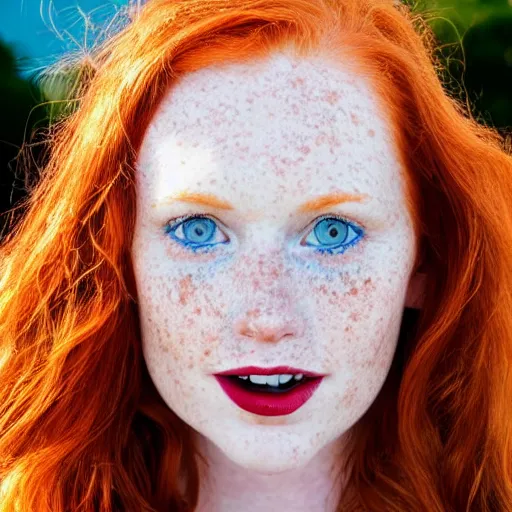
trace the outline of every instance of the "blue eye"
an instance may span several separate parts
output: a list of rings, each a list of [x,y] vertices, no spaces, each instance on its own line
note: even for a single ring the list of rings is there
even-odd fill
[[[322,245],[311,244],[317,247],[316,252],[334,254],[341,254],[354,245],[362,238],[364,231],[358,226],[336,216],[332,216],[323,219],[318,222],[311,233]]]
[[[196,252],[199,250],[202,252],[207,252],[218,243],[211,243],[216,229],[216,225],[213,220],[204,216],[196,215],[197,216],[181,217],[166,225],[165,230],[174,240]],[[175,235],[180,231],[185,235],[185,239]]]
[[[169,234],[172,239],[195,252],[208,252],[218,244],[224,244],[228,241],[216,241],[214,236],[217,226],[213,220],[202,215],[180,217],[168,223],[165,228],[165,232]],[[308,243],[309,246],[318,247],[315,252],[334,254],[342,254],[347,248],[356,244],[364,235],[363,229],[335,215],[321,219],[310,233],[319,241],[320,245]],[[176,235],[181,233],[183,237]]]

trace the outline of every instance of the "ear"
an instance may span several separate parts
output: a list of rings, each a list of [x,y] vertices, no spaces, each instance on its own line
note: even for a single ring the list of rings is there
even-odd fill
[[[405,307],[410,308],[417,309],[421,309],[423,304],[424,298],[424,293],[426,284],[427,274],[422,272],[417,272],[410,278],[409,285],[407,291],[405,303]]]

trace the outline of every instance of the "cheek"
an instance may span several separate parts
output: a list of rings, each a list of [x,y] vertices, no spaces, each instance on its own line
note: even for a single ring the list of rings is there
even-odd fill
[[[198,356],[202,362],[209,357],[212,351],[211,346],[220,340],[220,334],[215,325],[222,323],[224,304],[223,292],[209,284],[203,279],[194,277],[186,271],[161,267],[157,264],[151,264],[148,259],[141,258],[136,269],[139,310],[144,350],[148,358],[153,358],[156,364],[162,365],[161,361],[179,362],[179,365],[169,364],[172,372],[176,373],[176,368],[191,369],[197,364]]]
[[[143,354],[148,371],[159,393],[173,410],[182,411],[192,406],[204,390],[196,377],[197,373],[194,369],[207,367],[215,351],[211,348],[221,340],[220,330],[214,326],[222,324],[222,316],[220,312],[223,307],[223,302],[217,290],[215,296],[211,286],[205,286],[199,279],[192,279],[190,273],[150,265],[146,267],[141,260],[136,273]]]
[[[394,278],[365,273],[348,280],[345,286],[334,287],[323,284],[312,288],[311,298],[314,302],[315,318],[319,323],[317,331],[324,338],[326,365],[334,371],[344,369],[355,375],[364,372],[387,371],[396,347],[403,308],[403,297],[404,283],[397,274]]]

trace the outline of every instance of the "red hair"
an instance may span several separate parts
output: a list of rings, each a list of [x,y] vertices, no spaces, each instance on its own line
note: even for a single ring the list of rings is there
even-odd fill
[[[0,512],[61,512],[194,510],[198,502],[199,480],[193,431],[167,407],[152,384],[143,361],[130,251],[135,209],[134,162],[148,124],[165,92],[182,75],[213,64],[257,59],[284,48],[294,48],[299,56],[329,54],[340,62],[350,62],[371,80],[390,119],[404,166],[419,246],[417,262],[428,276],[424,307],[415,318],[406,312],[393,366],[379,396],[352,430],[347,468],[348,482],[338,510],[366,510],[447,512],[512,510],[512,371],[512,159],[498,133],[477,124],[458,102],[446,95],[436,74],[431,31],[405,7],[391,0],[151,0],[139,11],[132,10],[133,20],[86,57],[90,72],[77,91],[77,109],[58,120],[47,139],[52,150],[39,182],[24,202],[25,213],[1,245],[0,352]]]

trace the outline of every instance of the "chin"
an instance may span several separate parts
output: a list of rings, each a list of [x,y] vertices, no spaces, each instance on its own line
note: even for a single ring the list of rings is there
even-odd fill
[[[223,454],[239,467],[252,472],[258,473],[262,475],[274,475],[297,469],[307,464],[310,459],[314,457],[314,453],[309,454],[303,451],[300,452],[290,445],[288,452],[284,447],[279,452],[270,443],[265,450],[256,446],[248,450],[246,448],[241,452],[228,451]]]

